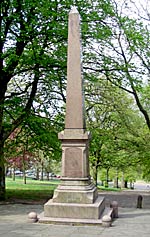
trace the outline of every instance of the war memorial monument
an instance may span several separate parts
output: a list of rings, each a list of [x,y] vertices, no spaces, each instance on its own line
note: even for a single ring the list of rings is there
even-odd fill
[[[88,151],[89,147],[90,133],[86,130],[84,110],[83,81],[82,77],[81,54],[80,22],[80,16],[76,8],[74,6],[69,13],[68,32],[68,48],[67,71],[67,83],[66,106],[65,129],[57,135],[62,144],[62,161],[61,180],[60,184],[54,192],[53,198],[48,201],[44,206],[44,211],[40,217],[39,222],[48,223],[94,223],[101,223],[101,216],[105,207],[105,201],[103,197],[99,195],[96,186],[92,183],[89,171],[89,164]]]

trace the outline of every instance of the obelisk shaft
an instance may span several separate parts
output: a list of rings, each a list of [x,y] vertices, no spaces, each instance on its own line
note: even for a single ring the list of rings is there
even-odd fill
[[[66,106],[66,114],[65,125],[65,129],[83,129],[85,126],[84,110],[83,91],[83,86],[81,68],[81,53],[80,32],[80,17],[78,12],[75,7],[70,11],[69,15],[68,36],[68,50],[67,71],[67,85]]]

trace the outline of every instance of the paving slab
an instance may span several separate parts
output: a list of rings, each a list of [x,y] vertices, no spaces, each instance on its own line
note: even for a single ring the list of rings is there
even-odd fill
[[[60,225],[47,224],[33,223],[28,223],[28,213],[31,211],[36,211],[39,215],[43,210],[43,205],[37,205],[15,204],[10,204],[6,205],[0,205],[0,236],[7,237],[39,237],[115,237],[150,237],[150,209],[123,208],[119,208],[119,218],[113,221],[111,228],[105,228],[101,226],[82,226]]]

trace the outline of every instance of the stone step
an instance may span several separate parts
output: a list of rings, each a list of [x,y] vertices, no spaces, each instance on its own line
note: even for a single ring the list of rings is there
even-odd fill
[[[62,218],[46,217],[44,216],[44,212],[41,213],[38,217],[39,223],[50,224],[67,225],[77,226],[84,225],[89,225],[87,226],[92,225],[92,226],[95,225],[102,225],[102,219],[104,215],[108,215],[108,216],[112,217],[113,209],[111,208],[106,207],[103,212],[100,218],[101,219],[84,219],[86,218],[82,219],[78,218],[79,219],[73,218]]]

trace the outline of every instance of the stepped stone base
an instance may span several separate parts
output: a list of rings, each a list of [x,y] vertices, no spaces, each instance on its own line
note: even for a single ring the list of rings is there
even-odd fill
[[[79,224],[79,226],[84,225],[102,225],[102,219],[81,219],[65,218],[59,218],[45,217],[44,215],[44,211],[41,215],[40,213],[39,222],[39,223],[48,224],[56,224],[60,225],[58,224],[67,225],[74,225],[78,226]]]
[[[100,219],[83,219],[77,218],[79,219],[71,218],[62,218],[46,217],[44,216],[44,212],[40,214],[39,219],[39,223],[49,224],[53,224],[70,225],[78,226],[85,225],[95,225],[93,226],[97,225],[99,225],[97,226],[102,225],[102,217],[105,215],[110,216],[112,218],[113,213],[113,209],[107,208],[105,208],[104,213],[103,211],[102,215]]]
[[[61,184],[55,189],[52,201],[50,202],[59,203],[67,203],[92,204],[94,203],[98,196],[97,188],[95,186],[90,180],[89,178],[80,178],[80,181],[79,179],[75,180],[76,179],[71,180],[67,179],[68,180],[61,180]]]
[[[50,199],[44,206],[44,213],[40,215],[39,220],[40,223],[69,223],[90,223],[88,224],[93,223],[101,224],[101,222],[100,218],[104,210],[105,206],[105,201],[103,197],[99,196],[98,197],[94,203],[90,204],[68,203],[57,203],[53,202],[53,199]]]

